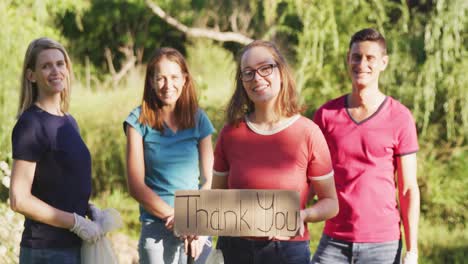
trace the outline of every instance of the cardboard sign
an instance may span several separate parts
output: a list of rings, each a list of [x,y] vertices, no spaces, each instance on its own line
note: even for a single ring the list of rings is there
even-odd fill
[[[176,234],[183,235],[195,234],[199,235],[222,236],[295,236],[300,227],[300,210],[299,193],[295,191],[279,190],[188,190],[176,191],[175,196],[175,224],[174,229]]]

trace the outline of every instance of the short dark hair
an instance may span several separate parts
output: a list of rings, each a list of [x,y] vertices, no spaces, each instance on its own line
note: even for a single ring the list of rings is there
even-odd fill
[[[372,28],[365,28],[355,33],[351,38],[349,45],[349,49],[351,49],[352,44],[365,41],[369,41],[376,42],[380,45],[382,49],[384,54],[387,54],[387,48],[386,41],[382,34],[376,30]]]

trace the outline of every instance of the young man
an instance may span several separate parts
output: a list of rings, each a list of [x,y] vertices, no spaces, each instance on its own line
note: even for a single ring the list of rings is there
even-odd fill
[[[380,73],[385,70],[388,63],[385,39],[379,32],[373,29],[364,29],[352,35],[347,56],[348,71],[352,81],[352,92],[326,103],[315,113],[314,120],[322,130],[329,146],[334,167],[336,188],[339,200],[339,212],[337,216],[327,221],[317,250],[311,263],[400,263],[401,247],[400,221],[403,223],[407,253],[404,259],[405,264],[417,263],[417,243],[420,197],[416,174],[418,145],[415,124],[410,111],[403,105],[391,97],[383,94],[379,89],[378,82]],[[398,188],[399,206],[395,197]]]

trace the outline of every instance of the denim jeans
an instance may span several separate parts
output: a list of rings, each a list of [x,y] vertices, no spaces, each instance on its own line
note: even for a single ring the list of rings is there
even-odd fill
[[[163,222],[159,221],[153,222],[143,222],[138,247],[139,250],[140,264],[187,264],[187,257],[184,251],[184,242],[175,236],[172,231],[167,230]],[[205,244],[203,251],[195,263],[196,264],[204,264],[207,257],[208,257],[211,247]]]
[[[309,241],[268,241],[252,240],[234,237],[220,237],[218,241],[218,247],[223,253],[225,264],[280,264],[308,264],[310,260],[310,256]]]
[[[22,264],[80,264],[81,258],[80,247],[66,248],[57,248],[37,249],[22,247],[20,249],[19,263]]]
[[[400,240],[387,242],[371,243],[358,243],[348,242],[336,239],[323,234],[317,249],[311,262],[311,264],[371,264],[400,264],[402,244]]]
[[[153,222],[143,222],[138,246],[139,250],[140,264],[157,264],[161,263],[168,264],[185,264],[187,260],[184,251],[183,241],[173,235],[174,234],[166,228],[163,222],[159,221]]]

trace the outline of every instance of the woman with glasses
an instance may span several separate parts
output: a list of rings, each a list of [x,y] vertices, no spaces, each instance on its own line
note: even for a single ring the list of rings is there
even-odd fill
[[[285,60],[273,43],[258,40],[251,43],[241,50],[237,63],[236,86],[227,108],[227,124],[221,131],[216,144],[213,183],[212,189],[280,189],[297,191],[300,195],[300,215],[304,230],[293,237],[219,237],[218,247],[223,252],[225,264],[238,263],[282,263],[286,264],[309,263],[310,259],[308,222],[323,221],[337,215],[338,206],[329,151],[323,135],[318,127],[310,120],[300,115],[301,110],[294,80]],[[317,195],[318,201],[306,208],[312,189]]]
[[[142,226],[139,243],[140,263],[186,263],[187,259],[184,252],[184,242],[173,234],[174,216],[174,195],[176,190],[198,189],[200,183],[202,189],[210,189],[213,161],[213,152],[211,138],[214,129],[206,114],[198,107],[194,83],[183,55],[173,48],[160,48],[155,51],[147,65],[144,90],[142,103],[130,113],[124,123],[124,128],[127,138],[127,178],[129,191],[132,197],[140,203],[140,219]],[[191,254],[196,259],[200,254],[206,241],[207,237],[200,237],[191,243]]]

